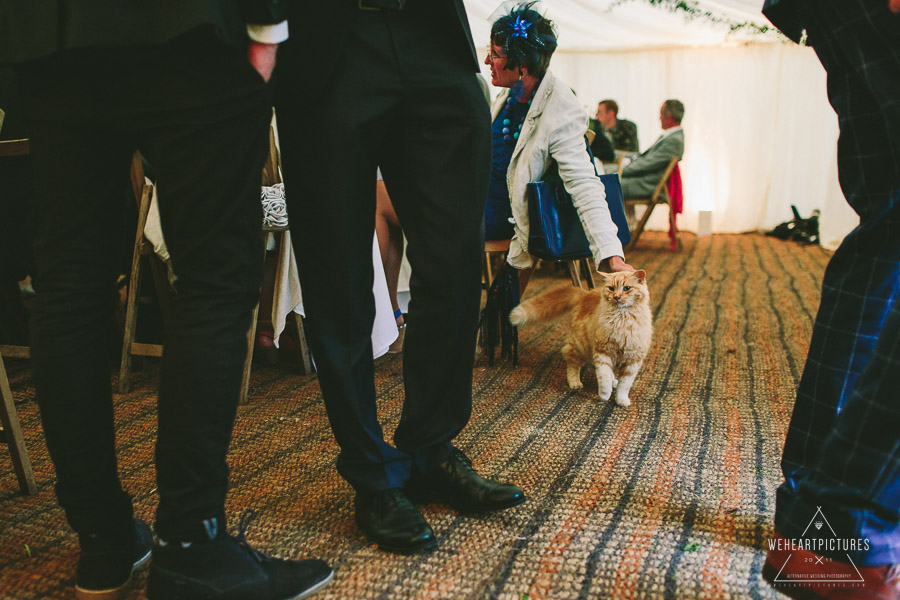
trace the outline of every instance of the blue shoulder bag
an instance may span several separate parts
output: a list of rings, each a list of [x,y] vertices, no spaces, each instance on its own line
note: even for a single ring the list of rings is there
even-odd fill
[[[546,260],[565,260],[591,258],[589,243],[576,209],[558,173],[558,164],[554,161],[542,180],[527,184],[527,196],[529,216],[529,253],[534,257]],[[624,210],[624,200],[618,174],[598,175],[605,186],[606,199],[613,221],[617,227],[619,239],[624,247],[630,242],[631,237]],[[597,174],[589,145],[586,152]]]

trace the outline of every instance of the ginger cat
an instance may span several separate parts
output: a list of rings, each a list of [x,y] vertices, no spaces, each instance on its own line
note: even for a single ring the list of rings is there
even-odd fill
[[[517,327],[531,321],[548,320],[565,313],[571,314],[570,326],[562,353],[567,363],[567,378],[570,389],[581,389],[580,369],[585,363],[592,362],[596,371],[600,398],[605,401],[611,398],[613,387],[616,387],[616,403],[621,406],[630,406],[629,392],[650,346],[652,335],[652,319],[645,271],[601,273],[603,285],[591,291],[567,286],[552,291],[522,303],[510,312],[510,322]]]

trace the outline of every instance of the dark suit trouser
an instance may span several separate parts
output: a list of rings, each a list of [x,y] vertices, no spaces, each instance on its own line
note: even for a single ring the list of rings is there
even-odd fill
[[[156,532],[166,538],[194,537],[203,518],[223,516],[228,472],[225,459],[235,415],[251,311],[258,296],[261,279],[261,236],[260,173],[267,149],[268,94],[261,78],[237,52],[223,46],[210,30],[200,29],[162,46],[73,51],[27,65],[21,70],[41,220],[35,252],[38,274],[32,324],[32,364],[47,444],[57,472],[57,495],[73,528],[82,534],[120,527],[130,519],[133,507],[118,478],[106,328],[114,303],[119,259],[115,242],[124,205],[119,185],[127,175],[132,154],[138,148],[149,158],[157,178],[160,214],[177,281],[166,328],[160,380],[156,455],[159,497]]]
[[[900,563],[900,337],[900,178],[900,17],[891,14],[882,0],[819,0],[800,5],[811,43],[828,73],[828,96],[839,118],[838,162],[841,186],[851,207],[860,215],[860,224],[846,237],[827,266],[809,351],[785,444],[781,466],[786,480],[777,491],[775,521],[780,534],[790,538],[816,538],[816,530],[808,526],[820,508],[829,525],[818,534],[827,539],[867,539],[869,548],[854,551],[828,550],[820,553],[846,562],[849,555],[858,566]]]
[[[291,226],[309,327],[310,341],[329,418],[340,448],[337,469],[358,491],[370,492],[404,485],[412,470],[425,470],[446,459],[452,442],[470,418],[472,375],[480,294],[480,268],[483,245],[482,221],[490,154],[488,109],[470,62],[451,54],[439,30],[450,26],[408,11],[359,13],[325,93],[311,99],[281,93],[276,104]],[[408,243],[407,253],[412,269],[408,323],[403,354],[405,402],[393,446],[386,442],[377,419],[371,338],[374,315],[372,245],[374,230],[376,165],[380,168]],[[277,72],[277,84],[291,86],[290,77],[302,81],[302,73]]]

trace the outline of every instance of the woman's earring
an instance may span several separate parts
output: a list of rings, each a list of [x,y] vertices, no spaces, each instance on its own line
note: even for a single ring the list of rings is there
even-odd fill
[[[518,81],[512,86],[510,94],[515,102],[519,102],[523,97],[525,93],[523,78],[524,76],[520,71],[520,77]]]

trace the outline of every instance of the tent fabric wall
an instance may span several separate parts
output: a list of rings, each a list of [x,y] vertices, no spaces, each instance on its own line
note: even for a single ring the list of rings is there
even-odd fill
[[[712,210],[714,233],[730,233],[766,229],[791,218],[790,205],[795,204],[803,215],[821,209],[821,242],[834,249],[859,220],[847,205],[838,185],[836,164],[837,118],[827,101],[825,72],[811,49],[768,39],[737,43],[719,29],[713,37],[710,23],[685,22],[682,17],[636,2],[608,11],[597,7],[605,3],[597,0],[562,0],[543,3],[558,26],[560,46],[552,60],[551,70],[572,87],[591,116],[599,99],[612,98],[620,104],[620,115],[637,123],[642,150],[652,144],[661,132],[658,117],[659,106],[668,97],[684,101],[686,146],[682,169],[686,203],[678,224],[683,230],[696,231],[699,210]],[[498,3],[466,0],[477,45],[487,48],[489,31],[487,17]],[[733,18],[745,17],[756,0],[707,0],[704,4],[728,7]],[[650,221],[651,228],[666,229],[668,219],[662,210]],[[588,49],[586,31],[594,30],[598,48]],[[569,45],[569,39],[576,40],[576,50]],[[621,50],[602,46],[620,44]],[[490,80],[487,66],[482,73]]]

